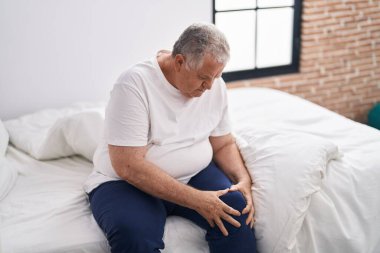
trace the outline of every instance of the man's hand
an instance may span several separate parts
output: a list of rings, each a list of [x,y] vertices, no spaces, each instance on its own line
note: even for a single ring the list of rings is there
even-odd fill
[[[227,134],[227,135],[215,137],[210,137],[210,142],[212,146],[214,154],[213,159],[218,164],[221,169],[230,179],[235,184],[230,187],[230,191],[240,191],[243,195],[245,199],[247,204],[245,208],[243,209],[242,214],[247,214],[248,212],[248,217],[246,221],[247,226],[249,224],[252,229],[255,221],[254,216],[254,211],[251,188],[252,181],[248,172],[245,166],[241,155],[234,138],[231,134]]]
[[[228,222],[237,228],[242,225],[230,215],[240,216],[241,215],[239,211],[229,206],[220,199],[219,197],[229,192],[232,189],[228,188],[224,190],[214,191],[199,191],[199,202],[198,200],[196,206],[194,209],[207,220],[211,227],[215,227],[215,223],[219,228],[224,236],[228,236],[228,232],[223,223],[222,219]]]
[[[229,191],[240,191],[244,197],[246,201],[246,207],[242,210],[242,214],[244,214],[248,213],[248,216],[246,222],[247,226],[249,223],[251,228],[252,228],[254,224],[255,221],[254,216],[254,208],[252,198],[251,186],[251,182],[249,181],[245,182],[240,182],[230,187]]]

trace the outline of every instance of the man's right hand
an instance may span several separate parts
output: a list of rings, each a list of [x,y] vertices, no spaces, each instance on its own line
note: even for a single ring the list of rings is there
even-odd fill
[[[218,197],[225,195],[229,192],[229,188],[217,191],[200,191],[195,201],[196,201],[194,210],[198,212],[201,215],[207,220],[211,227],[215,227],[215,223],[217,225],[224,236],[228,236],[228,232],[223,223],[222,219],[228,222],[234,226],[238,228],[242,225],[230,215],[239,216],[242,214],[239,211],[229,206]]]

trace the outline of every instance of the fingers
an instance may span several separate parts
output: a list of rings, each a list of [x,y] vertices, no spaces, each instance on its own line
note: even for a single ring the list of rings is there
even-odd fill
[[[239,211],[229,206],[222,201],[221,202],[223,206],[223,211],[229,214],[236,215],[234,216],[239,216],[242,214]],[[219,197],[224,195],[231,191],[231,188],[225,188],[227,189],[217,191],[217,196]],[[235,189],[232,190],[233,191],[235,191]]]
[[[252,218],[249,224],[250,227],[252,229],[256,221],[256,219],[254,215],[254,214],[253,210],[251,215],[251,213],[248,215],[252,217]],[[246,223],[247,224],[248,226],[248,223]]]
[[[235,219],[231,216],[226,213],[220,216],[222,219],[231,224],[237,228],[241,227],[241,224]],[[228,236],[228,232],[223,223],[221,219],[219,217],[215,219],[216,226],[217,225],[224,236]],[[252,229],[256,220],[255,221],[254,215],[253,217],[254,211],[252,207],[251,210],[246,221],[246,225],[250,225],[248,226]],[[229,207],[230,209],[234,210],[234,209]]]
[[[253,226],[255,221],[254,220],[254,214],[255,210],[254,210],[252,198],[251,194],[243,189],[241,190],[240,190],[246,201],[246,206],[242,211],[242,212],[240,213],[245,214],[249,213],[248,214],[246,221],[246,225],[250,225],[251,229]]]
[[[243,187],[239,187],[239,185],[232,185],[231,187],[223,190],[215,191],[218,198],[230,192],[236,191],[240,191],[244,197],[246,201],[246,205],[244,209],[240,212],[237,210],[231,207],[219,199],[220,201],[216,206],[222,205],[222,210],[219,210],[217,215],[213,215],[214,217],[207,221],[211,227],[218,226],[218,227],[224,236],[228,236],[228,232],[226,228],[223,223],[222,219],[229,223],[235,227],[239,228],[241,225],[237,220],[232,217],[235,216],[239,216],[242,214],[247,214],[246,225],[249,225],[251,229],[255,224],[254,214],[254,210],[252,197],[250,190],[249,192]]]
[[[251,220],[250,228],[252,229],[256,221],[256,220],[254,217],[252,221]]]
[[[252,212],[250,212],[246,220],[246,225],[248,225],[252,222],[254,218]]]
[[[246,207],[242,210],[242,214],[245,214],[251,212],[254,214],[255,210],[254,209],[252,200],[248,200],[247,203]]]
[[[223,201],[223,211],[229,214],[237,216],[239,216],[242,214],[239,211],[229,206],[225,203]]]
[[[242,210],[242,214],[244,214],[248,213],[248,216],[246,220],[246,224],[249,225],[250,223],[251,228],[252,228],[254,221],[254,213],[255,211],[253,205],[252,199],[249,197],[248,197],[247,203],[246,207]]]
[[[255,211],[253,207],[252,208],[249,214],[249,217],[252,217],[252,219],[250,223],[250,227],[252,228],[256,220],[254,216],[255,215]]]
[[[225,188],[227,189],[217,191],[217,193],[216,193],[218,197],[222,196],[228,193],[229,192],[229,188]]]
[[[248,226],[249,224],[252,229],[253,226],[255,221],[254,217],[254,213],[255,211],[253,207],[252,202],[248,204],[247,204],[246,208],[244,209],[242,213],[244,213],[245,209],[248,209],[249,214],[248,215],[247,220],[246,218],[246,223]]]
[[[216,225],[217,225],[224,236],[228,236],[228,232],[223,223],[221,220],[222,219],[219,219],[215,220]]]
[[[242,191],[242,193],[245,199],[247,204],[246,203],[246,207],[242,210],[242,214],[245,214],[251,212],[251,210],[255,210],[253,209],[253,205],[252,196],[249,191],[248,194],[246,191]]]
[[[246,214],[246,213],[250,212],[250,211],[252,208],[252,203],[247,203],[246,207],[242,210],[242,214]]]
[[[242,225],[236,220],[229,215],[226,214],[222,216],[223,219],[234,226],[238,228]]]
[[[213,228],[215,227],[215,224],[213,220],[207,219],[206,219],[210,226]]]
[[[231,185],[231,187],[229,189],[230,192],[237,191],[240,189],[235,185]]]

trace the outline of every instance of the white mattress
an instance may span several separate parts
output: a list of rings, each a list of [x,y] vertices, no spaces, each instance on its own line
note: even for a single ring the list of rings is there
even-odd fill
[[[279,91],[257,88],[229,90],[231,116],[236,134],[246,126],[267,127],[304,132],[327,138],[337,145],[344,155],[341,161],[332,161],[329,165],[322,190],[313,195],[310,207],[292,252],[323,253],[328,252],[333,253],[348,252],[373,253],[380,252],[380,199],[377,195],[380,191],[380,131],[352,121],[304,100]],[[0,253],[47,252],[51,253],[64,252],[109,252],[106,240],[93,218],[85,195],[82,189],[82,182],[91,170],[91,164],[78,156],[43,162],[34,159],[10,146],[7,157],[20,172],[15,186],[8,196],[0,203]],[[166,245],[165,252],[209,252],[204,237],[205,232],[191,223],[178,217],[170,217],[167,222],[164,239]]]

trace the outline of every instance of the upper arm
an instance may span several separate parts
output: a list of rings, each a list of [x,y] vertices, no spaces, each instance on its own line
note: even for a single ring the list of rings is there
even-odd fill
[[[213,151],[214,156],[219,150],[220,150],[224,147],[235,143],[235,141],[231,133],[228,134],[220,136],[210,136],[209,138]]]
[[[117,83],[112,90],[106,111],[105,118],[105,137],[108,144],[119,146],[141,147],[147,145],[148,141],[149,127],[149,115],[147,103],[145,97],[135,86],[123,83]]]
[[[120,177],[125,179],[129,178],[131,172],[133,174],[133,169],[139,167],[138,165],[144,161],[147,150],[147,146],[136,147],[122,146],[108,145],[109,150],[109,154],[112,165],[115,171]]]
[[[149,128],[149,116],[147,105],[144,97],[136,87],[123,83],[117,83],[112,90],[105,116],[105,137],[108,144],[109,154],[112,166],[117,174],[121,177],[125,179],[134,168],[138,167],[138,163],[144,160],[147,148]]]

